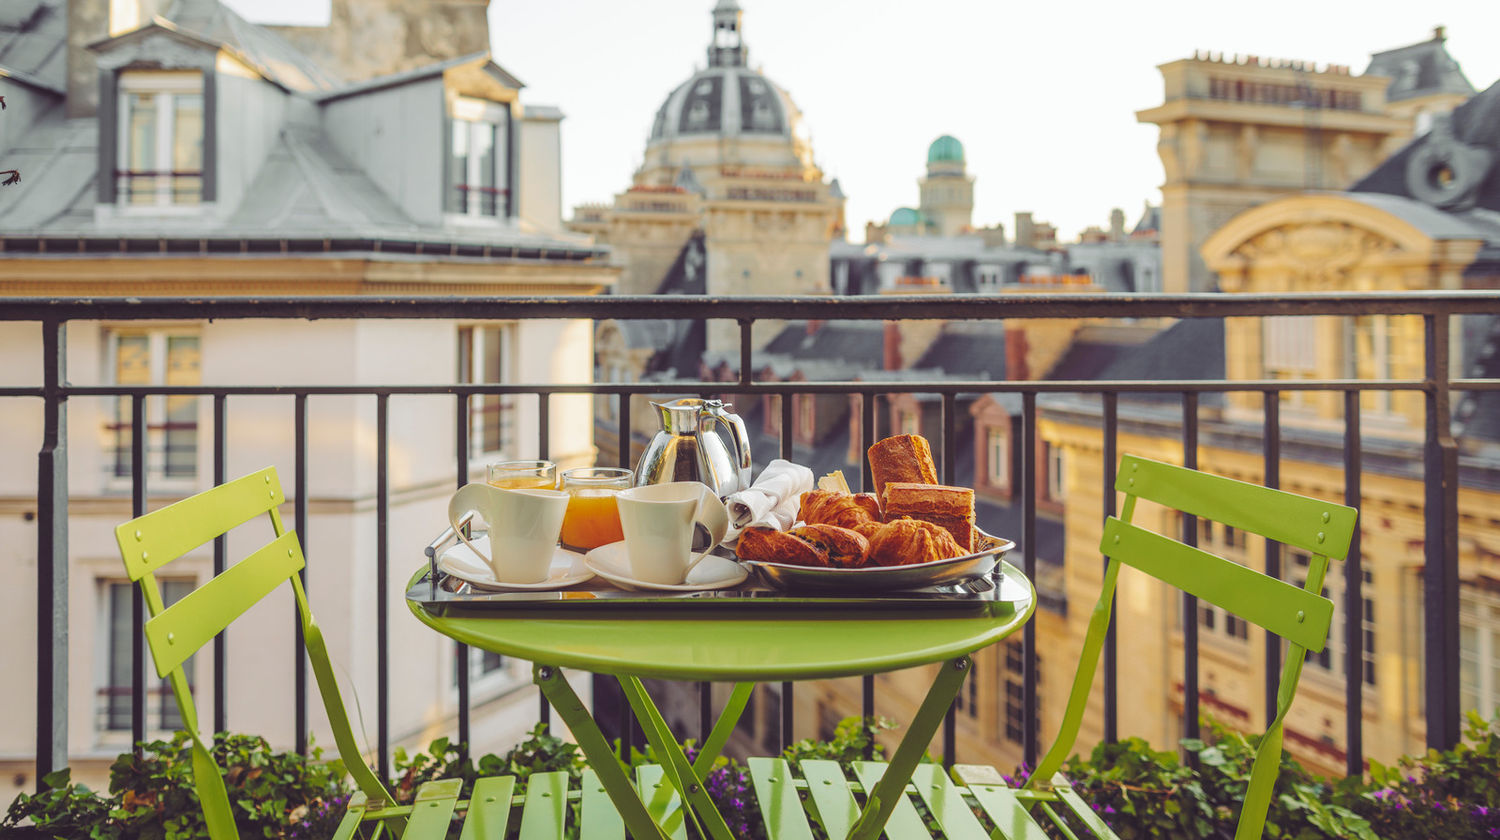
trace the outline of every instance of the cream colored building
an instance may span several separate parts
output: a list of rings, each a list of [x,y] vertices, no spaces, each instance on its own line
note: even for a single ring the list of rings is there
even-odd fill
[[[0,297],[117,297],[267,296],[592,295],[611,287],[618,274],[604,250],[562,230],[557,211],[559,111],[522,102],[521,84],[485,53],[432,55],[372,79],[324,65],[213,0],[165,3],[146,14],[127,3],[73,2],[35,0],[25,29],[0,34],[0,56],[35,63],[1,67],[0,158],[25,176],[0,197]],[[589,382],[594,368],[589,320],[194,320],[75,321],[68,324],[66,378],[72,385],[353,386]],[[75,397],[68,402],[68,644],[67,748],[75,779],[99,786],[113,757],[129,747],[130,596],[111,528],[131,517],[130,401]],[[372,396],[309,396],[307,400],[308,525],[301,537],[308,561],[309,592],[350,706],[361,708],[366,745],[376,746],[376,399]],[[446,526],[446,501],[455,483],[458,417],[451,394],[389,398],[389,590],[390,732],[393,743],[414,746],[457,730],[454,644],[410,619],[402,595],[425,544]],[[39,400],[0,399],[0,574],[29,585],[8,587],[0,601],[7,638],[0,669],[16,677],[0,687],[1,797],[34,787],[37,572],[36,478],[43,419]],[[280,749],[293,745],[292,613],[290,596],[259,605],[228,634],[227,725],[233,731],[262,734]],[[213,398],[148,398],[145,437],[148,510],[213,484]],[[537,702],[526,665],[476,653],[465,666],[471,675],[474,751],[508,750],[536,721]],[[227,476],[275,465],[293,497],[295,404],[290,395],[227,398]],[[472,397],[466,424],[474,477],[489,459],[536,456],[543,436],[535,400]],[[550,456],[566,465],[593,462],[587,396],[557,395],[546,432]],[[41,332],[33,322],[0,324],[0,386],[39,386],[43,372]],[[199,549],[160,575],[170,599],[207,580],[212,554]],[[190,667],[200,719],[212,720],[212,649],[197,654]],[[148,737],[172,728],[170,701],[148,692]],[[308,718],[317,743],[332,743],[315,699]]]
[[[1208,237],[1241,211],[1279,196],[1305,190],[1348,188],[1432,120],[1474,92],[1445,48],[1441,28],[1430,41],[1376,54],[1364,74],[1354,75],[1349,68],[1250,56],[1197,55],[1161,65],[1165,102],[1137,113],[1138,121],[1160,125],[1158,148],[1164,171],[1162,214],[1163,291],[1175,293],[1213,290],[1213,276],[1198,252]]]

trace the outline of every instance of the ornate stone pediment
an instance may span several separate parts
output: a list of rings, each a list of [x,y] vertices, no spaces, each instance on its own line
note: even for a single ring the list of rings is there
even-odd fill
[[[1384,260],[1401,252],[1397,244],[1374,232],[1345,223],[1314,222],[1304,224],[1286,225],[1265,231],[1247,240],[1231,253],[1244,261],[1248,275],[1271,270],[1288,275],[1292,290],[1325,290],[1345,288],[1350,271],[1362,263],[1374,260]]]

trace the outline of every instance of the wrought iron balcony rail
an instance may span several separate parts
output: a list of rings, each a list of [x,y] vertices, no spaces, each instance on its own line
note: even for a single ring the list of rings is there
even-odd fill
[[[132,428],[145,429],[147,399],[161,394],[212,397],[212,481],[226,481],[226,414],[229,397],[283,395],[292,398],[295,524],[299,533],[307,533],[308,398],[330,395],[367,395],[376,401],[377,689],[378,765],[386,770],[390,756],[388,630],[389,397],[397,394],[451,395],[455,400],[457,484],[469,479],[468,406],[473,395],[529,395],[537,399],[539,456],[548,458],[549,397],[565,393],[618,396],[618,428],[630,429],[630,395],[673,393],[780,395],[782,455],[792,454],[792,399],[797,394],[860,395],[859,436],[866,447],[875,440],[876,398],[899,393],[934,395],[941,401],[940,465],[945,477],[955,474],[957,397],[987,393],[1018,393],[1021,402],[1020,535],[1026,573],[1034,578],[1037,507],[1037,396],[1055,393],[1098,395],[1102,405],[1104,515],[1114,513],[1120,395],[1153,392],[1179,395],[1184,463],[1197,468],[1202,394],[1260,393],[1265,401],[1262,447],[1266,485],[1279,486],[1282,447],[1278,397],[1287,391],[1342,393],[1345,408],[1343,443],[1346,504],[1360,505],[1362,462],[1359,397],[1370,390],[1422,393],[1425,403],[1422,479],[1425,488],[1424,641],[1425,712],[1428,744],[1447,747],[1458,740],[1460,726],[1457,522],[1458,448],[1451,432],[1450,398],[1454,391],[1500,390],[1500,379],[1459,379],[1450,372],[1453,315],[1500,315],[1500,291],[1269,295],[1052,295],[742,298],[621,296],[533,298],[421,297],[10,298],[0,308],[0,321],[40,323],[43,349],[40,386],[0,388],[0,398],[41,399],[44,426],[37,485],[37,778],[67,763],[68,643],[67,399],[104,395],[129,400]],[[546,319],[725,319],[741,328],[738,380],[608,383],[262,386],[73,386],[66,379],[66,327],[70,322],[207,321],[246,319],[447,319],[472,321]],[[1422,379],[1041,381],[955,380],[772,382],[754,380],[751,326],[756,320],[996,320],[1419,315],[1426,326]],[[1361,770],[1361,565],[1357,536],[1345,567],[1344,640],[1348,708],[1347,757],[1350,772]],[[1033,623],[1023,636],[1025,727],[1024,752],[1031,762],[1037,757],[1036,631]],[[1191,735],[1198,725],[1197,622],[1184,624],[1184,723]],[[131,436],[132,515],[146,512],[146,435]],[[1116,665],[1113,627],[1104,658],[1105,738],[1116,738]],[[307,747],[306,675],[303,657],[297,656],[294,710],[297,748]],[[1278,639],[1266,639],[1266,707],[1273,708],[1281,652]],[[149,686],[139,675],[131,686],[134,735],[143,737]],[[458,667],[458,741],[468,741],[468,667]],[[142,674],[142,604],[135,598],[132,674]],[[225,697],[225,659],[221,638],[215,644],[214,697]],[[791,686],[782,684],[781,739],[788,742],[792,728]],[[953,761],[956,729],[950,712],[943,755]],[[1280,549],[1267,546],[1265,569],[1280,574]],[[874,712],[874,679],[864,679],[863,707]],[[221,540],[214,550],[214,572],[225,568]],[[223,705],[215,704],[214,727],[225,729]],[[620,446],[620,462],[627,467],[631,449]],[[1182,615],[1195,616],[1195,605],[1187,599]],[[705,721],[709,691],[701,687]]]

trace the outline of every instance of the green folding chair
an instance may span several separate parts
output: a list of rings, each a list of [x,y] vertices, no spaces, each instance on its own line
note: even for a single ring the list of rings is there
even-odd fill
[[[589,771],[580,790],[571,790],[568,773],[538,773],[530,777],[529,797],[513,797],[515,778],[507,776],[479,779],[468,802],[459,800],[461,780],[431,781],[418,789],[413,805],[398,806],[362,757],[334,677],[322,632],[313,617],[298,573],[305,563],[296,534],[285,530],[277,508],[286,500],[274,468],[266,468],[120,525],[115,531],[128,577],[140,585],[149,617],[143,630],[159,675],[169,681],[184,727],[192,741],[191,763],[194,783],[212,840],[236,840],[238,833],[222,774],[201,734],[182,663],[283,582],[290,582],[304,634],[305,645],[339,755],[358,788],[336,833],[336,840],[360,835],[401,837],[410,840],[439,840],[445,836],[455,811],[466,812],[463,838],[503,837],[514,805],[519,805],[522,838],[562,838],[570,799],[581,799],[586,836],[623,840],[623,825]],[[253,519],[268,513],[275,538],[171,606],[165,607],[154,573],[179,557]]]
[[[1289,641],[1277,697],[1277,710],[1257,750],[1238,822],[1236,840],[1260,838],[1279,769],[1284,721],[1294,696],[1306,652],[1323,650],[1332,618],[1333,603],[1320,594],[1329,559],[1345,559],[1356,525],[1356,509],[1138,457],[1123,456],[1114,489],[1126,495],[1120,517],[1106,519],[1100,551],[1108,557],[1101,594],[1093,611],[1058,737],[1021,790],[1008,789],[987,767],[959,767],[956,773],[1007,837],[1045,838],[1031,811],[1040,810],[1056,824],[1064,824],[1057,807],[1064,808],[1102,839],[1117,837],[1058,771],[1074,746],[1107,629],[1121,563],[1126,564],[1255,624]],[[1191,517],[1209,520],[1310,552],[1312,557],[1302,589],[1130,523],[1138,498],[1152,501]]]

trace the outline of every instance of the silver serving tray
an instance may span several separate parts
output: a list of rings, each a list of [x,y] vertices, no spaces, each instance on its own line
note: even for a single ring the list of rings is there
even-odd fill
[[[979,551],[968,555],[925,563],[900,566],[847,569],[816,567],[748,560],[740,560],[743,564],[753,569],[770,585],[783,590],[835,590],[873,592],[878,591],[902,591],[949,585],[988,575],[995,570],[1001,557],[1016,546],[1014,542],[978,531],[981,547]]]

